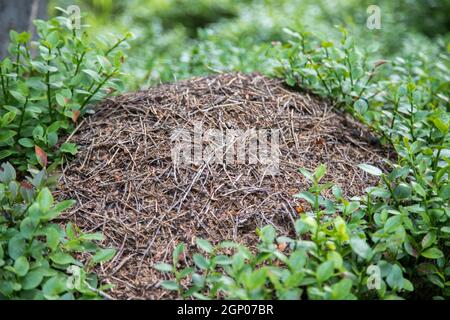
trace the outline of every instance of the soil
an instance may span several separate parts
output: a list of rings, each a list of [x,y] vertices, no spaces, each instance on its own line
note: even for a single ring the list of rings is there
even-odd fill
[[[162,299],[172,297],[157,286],[163,275],[152,268],[153,263],[170,261],[173,248],[182,241],[193,248],[196,237],[206,238],[214,243],[224,240],[233,240],[253,247],[257,244],[256,228],[272,223],[281,235],[292,234],[294,221],[300,212],[308,209],[308,205],[292,196],[308,188],[308,182],[297,170],[301,167],[312,170],[323,162],[328,168],[324,180],[340,185],[348,197],[359,195],[365,188],[376,184],[377,180],[358,169],[357,164],[366,163],[381,167],[388,155],[369,131],[335,109],[333,105],[307,92],[294,92],[283,85],[282,81],[257,74],[232,73],[196,78],[172,84],[168,84],[107,100],[96,107],[96,114],[85,119],[69,140],[79,145],[79,153],[64,169],[59,197],[77,199],[77,206],[64,216],[86,231],[104,233],[106,238],[102,245],[116,247],[119,253],[110,261],[97,269],[104,281],[116,285],[108,294],[117,299]],[[206,161],[196,163],[178,164],[172,160],[174,129],[191,130],[200,123],[203,129],[236,130],[279,130],[278,161],[278,172],[265,170],[269,167],[257,161],[253,163]]]

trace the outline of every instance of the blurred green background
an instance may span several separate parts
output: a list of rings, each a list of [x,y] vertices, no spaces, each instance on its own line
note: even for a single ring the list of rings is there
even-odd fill
[[[192,76],[231,70],[267,72],[272,64],[270,49],[277,41],[283,40],[286,36],[282,31],[284,27],[310,32],[334,40],[338,34],[337,26],[344,26],[354,36],[359,46],[370,52],[374,58],[388,59],[395,56],[402,56],[412,52],[426,52],[441,50],[448,41],[450,29],[450,0],[400,0],[396,1],[380,0],[240,0],[130,0],[124,1],[102,0],[49,0],[49,16],[60,14],[54,7],[66,8],[74,4],[81,8],[82,22],[90,32],[98,34],[131,32],[135,35],[124,71],[132,74],[127,89],[132,90],[163,82],[174,81]],[[379,5],[381,12],[381,30],[370,30],[366,25],[368,5]]]

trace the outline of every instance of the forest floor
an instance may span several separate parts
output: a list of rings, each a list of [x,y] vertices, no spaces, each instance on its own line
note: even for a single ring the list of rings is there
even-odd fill
[[[309,210],[307,204],[292,196],[310,185],[298,171],[300,167],[312,170],[322,163],[326,164],[328,172],[324,180],[333,182],[341,187],[347,196],[360,195],[366,187],[376,184],[376,180],[356,167],[361,163],[368,163],[380,167],[389,155],[367,130],[336,110],[328,103],[307,92],[294,92],[283,85],[281,80],[271,79],[259,74],[232,73],[203,77],[157,87],[107,100],[98,106],[95,115],[87,118],[70,139],[79,146],[79,154],[64,169],[59,197],[77,199],[77,206],[63,217],[87,231],[102,231],[106,237],[105,245],[117,248],[117,256],[97,269],[104,281],[116,285],[108,294],[120,299],[163,299],[169,297],[167,292],[157,288],[162,274],[152,268],[153,264],[170,260],[173,249],[181,241],[192,247],[197,236],[216,243],[223,240],[231,240],[253,246],[257,243],[256,228],[272,223],[280,234],[292,234],[294,221],[300,212]],[[177,164],[172,158],[179,128],[193,132],[201,124],[203,129],[236,130],[279,130],[278,154],[274,157],[279,171],[273,171],[273,164],[261,163],[261,159],[248,159],[243,163],[223,163],[209,159],[199,163]],[[202,147],[214,146],[212,141],[204,141]],[[251,135],[240,137],[251,139]]]

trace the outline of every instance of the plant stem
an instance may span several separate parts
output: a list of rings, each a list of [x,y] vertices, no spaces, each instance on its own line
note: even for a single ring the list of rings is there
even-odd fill
[[[433,166],[432,166],[434,173],[433,177],[433,181],[436,183],[437,168],[439,161],[439,160],[441,153],[442,147],[439,147],[436,156],[433,161]],[[442,146],[444,144],[445,136],[443,136],[440,140],[440,146]]]
[[[125,37],[121,39],[109,49],[105,52],[105,56],[106,56],[116,48],[123,42],[128,38],[126,37]]]
[[[8,104],[8,97],[4,80],[3,71],[1,65],[0,68],[0,75],[2,90],[4,98],[4,103],[7,104]]]
[[[78,74],[80,67],[82,61],[86,53],[86,51],[82,51],[84,52],[81,54],[80,58],[77,58],[77,63],[75,71],[73,77],[74,77]]]
[[[350,60],[349,53],[348,49],[345,49],[344,51],[346,55],[346,61],[348,65],[349,70],[349,74],[351,82],[352,89],[353,89],[354,83],[352,70],[352,66]]]
[[[97,87],[92,94],[88,96],[82,104],[80,108],[80,111],[83,112],[86,106],[95,94],[99,93],[98,92],[109,79],[113,76],[115,72],[113,72],[107,76]]]
[[[25,116],[26,109],[28,102],[29,97],[27,95],[26,100],[23,107],[21,116],[18,130],[18,135],[20,139],[22,127]]]
[[[318,241],[319,231],[319,224],[320,226],[321,216],[319,210],[319,191],[316,190],[315,192],[314,205],[314,211],[316,214],[316,224],[317,224],[316,228],[315,237],[316,241]],[[318,188],[318,181],[315,181],[314,184],[315,188]],[[320,251],[320,248],[319,249]]]
[[[19,68],[20,52],[20,44],[19,42],[17,46],[16,61],[16,72],[18,78],[19,76]]]
[[[60,48],[57,48],[59,56],[61,57],[63,65],[64,65],[65,68],[68,73],[69,69],[69,68],[65,60],[63,58],[62,60],[62,55],[63,56]]]
[[[414,130],[414,124],[413,103],[412,96],[409,97],[410,103],[410,132],[413,143],[415,141]]]
[[[390,184],[385,175],[383,175],[382,178],[388,189],[395,203],[398,205],[398,202],[396,198],[392,188]]]
[[[50,76],[50,70],[48,70],[46,75],[47,89],[47,99],[49,111],[51,121],[53,121],[53,112],[51,102],[51,95]],[[47,66],[49,69],[50,65],[50,60],[48,60],[47,62]],[[51,50],[49,47],[49,54],[51,57]]]
[[[367,87],[370,83],[374,75],[375,69],[374,71],[374,67],[370,72],[368,79],[367,79],[365,84],[361,91],[360,90],[359,97],[362,97],[363,94],[367,88]]]
[[[390,127],[390,131],[389,136],[391,140],[392,138],[392,134],[394,127],[395,122],[397,113],[398,113],[398,109],[399,101],[397,98],[396,101],[394,103],[394,110],[392,122]]]
[[[317,74],[319,79],[322,83],[326,89],[328,93],[329,97],[332,97],[332,95],[331,91],[325,81],[320,74],[319,70],[317,70]]]

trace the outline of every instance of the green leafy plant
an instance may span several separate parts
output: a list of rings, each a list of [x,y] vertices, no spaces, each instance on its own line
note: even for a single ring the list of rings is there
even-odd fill
[[[214,246],[206,240],[197,239],[197,246],[203,253],[192,254],[192,265],[179,259],[185,248],[181,243],[174,252],[172,264],[160,263],[154,266],[157,270],[172,275],[173,279],[161,281],[161,286],[168,290],[176,290],[184,297],[192,296],[201,299],[211,299],[223,297],[233,299],[374,299],[397,299],[410,296],[417,286],[443,295],[435,297],[448,297],[448,282],[444,285],[449,262],[444,260],[443,247],[436,244],[448,242],[448,227],[442,227],[444,232],[438,237],[435,232],[424,229],[417,234],[412,226],[424,224],[423,216],[414,217],[405,210],[397,211],[389,205],[389,198],[393,197],[387,185],[369,188],[366,195],[349,200],[344,199],[340,188],[329,183],[319,183],[326,172],[325,166],[320,166],[312,173],[304,169],[299,170],[312,184],[311,188],[294,196],[309,203],[311,211],[302,213],[295,223],[295,237],[277,236],[274,228],[270,225],[256,231],[261,239],[255,251],[235,243],[226,241]],[[390,180],[396,171],[385,176],[380,169],[363,163],[361,169]],[[404,201],[407,191],[393,191],[398,201]],[[333,199],[324,198],[323,191],[332,190]],[[411,243],[421,239],[421,249],[414,249]]]
[[[60,135],[72,131],[85,113],[91,113],[90,106],[111,93],[121,89],[120,78],[122,74],[119,69],[126,58],[120,48],[125,46],[130,34],[118,39],[114,37],[90,38],[87,33],[73,28],[70,18],[60,16],[47,21],[35,21],[38,37],[37,41],[31,41],[30,34],[11,31],[10,57],[0,61],[0,159],[7,159],[19,169],[18,174],[9,162],[3,164],[0,173],[0,291],[0,299],[96,299],[107,296],[103,291],[110,286],[101,286],[93,270],[94,265],[110,260],[115,254],[115,249],[102,249],[95,242],[104,240],[101,233],[85,234],[71,222],[64,226],[56,221],[60,214],[75,203],[71,200],[56,203],[49,188],[56,182],[56,178],[47,175],[68,156],[76,154],[77,150],[75,143],[60,143]],[[16,181],[25,177],[25,169],[33,175],[20,182]],[[83,261],[89,258],[86,267],[78,260],[83,256]],[[37,166],[45,168],[38,172]]]
[[[374,62],[372,68],[367,64],[368,56],[360,54],[354,44],[346,48],[345,42],[349,39],[344,33],[344,47],[333,60],[349,61],[344,78],[337,76],[333,77],[334,68],[318,65],[317,70],[324,70],[322,78],[325,82],[307,82],[315,92],[326,96],[379,134],[382,141],[395,150],[397,159],[390,164],[391,172],[386,174],[368,165],[362,165],[361,169],[381,178],[382,186],[373,193],[369,191],[361,198],[369,210],[366,222],[374,224],[371,237],[373,241],[398,261],[410,277],[415,286],[421,288],[414,294],[437,298],[449,296],[449,244],[448,224],[450,212],[449,205],[449,154],[450,144],[448,103],[450,59],[448,46],[443,45],[438,53],[430,56],[414,52],[403,58],[396,58],[386,64],[385,70],[376,82],[374,72],[384,60]],[[301,64],[311,55],[324,55],[320,47],[304,53],[301,49],[293,53],[292,48],[304,46],[300,42],[290,44],[287,54],[293,66],[277,70],[285,74],[291,85],[296,85],[296,79],[292,80],[292,76],[305,74],[304,70],[311,67],[309,63]],[[355,73],[365,75],[364,86],[346,93],[337,89],[352,81],[350,66],[363,66]],[[297,33],[292,33],[296,38],[304,39]],[[391,238],[391,233],[397,234],[395,238]],[[332,57],[325,52],[325,58]]]
[[[8,163],[2,163],[0,175],[0,204],[2,213],[0,217],[0,299],[96,299],[105,295],[101,290],[106,290],[109,286],[100,286],[97,278],[92,271],[93,266],[111,259],[115,253],[115,249],[101,249],[94,241],[103,241],[103,236],[99,233],[83,233],[74,224],[69,223],[64,227],[55,222],[60,214],[74,204],[74,200],[67,200],[60,202],[55,201],[49,189],[56,180],[55,177],[48,177],[46,170],[34,171],[32,176],[21,182],[16,181],[16,170]],[[91,255],[87,268],[75,257],[81,254]]]
[[[106,95],[122,88],[118,77],[122,75],[119,69],[125,58],[120,48],[126,45],[128,34],[122,38],[106,37],[94,39],[90,38],[87,33],[73,27],[72,22],[69,17],[59,16],[48,21],[35,20],[38,37],[37,41],[31,41],[29,33],[10,32],[11,43],[9,50],[10,56],[0,62],[0,159],[8,159],[21,170],[26,170],[27,164],[47,166],[47,162],[43,161],[43,157],[60,160],[66,155],[72,155],[77,152],[75,144],[70,143],[58,144],[60,133],[70,132],[82,116],[89,111],[89,106]],[[51,165],[56,166],[60,161],[56,161]]]

